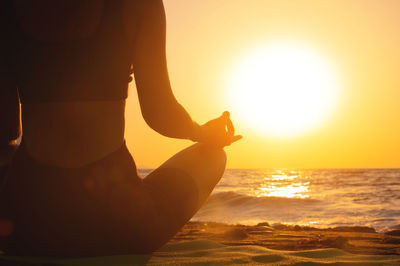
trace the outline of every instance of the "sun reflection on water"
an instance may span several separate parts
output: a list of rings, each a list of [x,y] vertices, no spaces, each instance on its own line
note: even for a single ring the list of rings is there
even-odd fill
[[[303,176],[299,173],[295,171],[276,170],[275,173],[270,176],[265,177],[263,182],[259,187],[254,190],[255,196],[260,197],[276,197],[299,198],[309,198],[309,187],[310,183],[307,176]]]

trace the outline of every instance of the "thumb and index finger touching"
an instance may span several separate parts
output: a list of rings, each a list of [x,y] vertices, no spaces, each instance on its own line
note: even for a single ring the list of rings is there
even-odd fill
[[[235,129],[233,124],[230,118],[230,114],[228,111],[224,111],[221,117],[222,118],[224,119],[227,130],[227,133],[230,139],[229,138],[229,143],[228,145],[241,139],[242,139],[242,136],[240,135],[236,135],[235,137]]]

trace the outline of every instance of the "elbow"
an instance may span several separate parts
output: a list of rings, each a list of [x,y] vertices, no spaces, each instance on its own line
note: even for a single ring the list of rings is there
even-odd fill
[[[16,128],[12,130],[4,130],[1,132],[0,133],[0,145],[3,146],[11,145],[15,144],[18,138],[20,137],[21,133],[19,129],[20,128]]]
[[[176,109],[175,111],[176,101],[170,101],[165,97],[163,101],[159,100],[160,101],[152,101],[151,104],[141,104],[141,108],[142,116],[149,127],[162,135],[169,137],[175,137],[173,133],[174,130],[173,125],[176,118]]]
[[[146,123],[150,128],[164,136],[170,137],[169,131],[168,128],[168,119],[160,112],[159,114],[155,113],[145,112],[142,111],[142,115]]]
[[[187,132],[182,129],[182,125],[180,125],[179,120],[176,116],[168,112],[158,111],[160,112],[148,114],[143,113],[143,117],[148,126],[160,134],[167,137],[174,138],[186,138],[184,132]]]
[[[160,134],[167,137],[174,138],[187,138],[188,132],[192,129],[187,127],[192,127],[192,120],[181,105],[177,102],[175,98],[170,97],[166,97],[162,100],[158,101],[152,101],[151,104],[141,104],[141,109],[142,115],[148,126]]]

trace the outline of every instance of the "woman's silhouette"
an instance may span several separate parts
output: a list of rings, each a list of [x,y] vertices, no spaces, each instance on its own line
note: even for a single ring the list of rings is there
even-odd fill
[[[0,101],[0,141],[2,156],[13,154],[1,179],[0,224],[0,246],[7,254],[37,256],[92,256],[131,253],[146,253],[154,251],[165,243],[191,218],[208,196],[224,172],[226,157],[222,148],[237,140],[227,111],[220,117],[200,126],[193,121],[185,110],[176,100],[170,88],[165,53],[165,16],[162,0],[68,0],[63,1],[41,0],[29,1],[7,0],[2,2],[1,16]],[[135,77],[142,115],[149,126],[161,134],[173,138],[190,139],[198,143],[178,153],[142,180],[138,176],[135,164],[124,143],[124,114],[128,83],[133,72]],[[21,105],[23,135],[21,143],[14,154],[12,145],[21,134],[19,101]]]

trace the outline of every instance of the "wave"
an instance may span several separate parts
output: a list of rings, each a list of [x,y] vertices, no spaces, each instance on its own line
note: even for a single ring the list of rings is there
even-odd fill
[[[228,191],[226,192],[219,192],[211,195],[206,204],[209,205],[215,204],[219,204],[228,205],[233,207],[243,205],[266,205],[277,204],[282,205],[288,204],[286,205],[301,204],[314,204],[322,201],[314,199],[308,198],[298,198],[276,197],[255,197],[238,193],[233,191]]]
[[[208,221],[221,222],[231,224],[239,223],[244,224],[254,224],[265,221],[271,222],[288,221],[298,221],[299,217],[303,217],[312,210],[314,211],[322,209],[321,205],[321,201],[308,198],[304,199],[298,198],[272,197],[256,197],[242,194],[232,191],[225,192],[219,192],[212,194],[206,203],[192,219],[196,221]]]
[[[193,220],[202,221],[211,221],[215,222],[253,224],[260,222],[306,225],[317,227],[354,226],[370,226],[382,231],[399,225],[400,219],[400,190],[399,183],[400,169],[311,169],[302,171],[242,169],[230,169],[204,205],[195,216]],[[288,187],[288,191],[300,184],[306,188],[306,192],[297,194],[307,198],[297,198],[279,197],[278,194],[258,197],[256,193],[262,193],[262,188],[270,184],[267,193],[275,186],[280,193]]]

